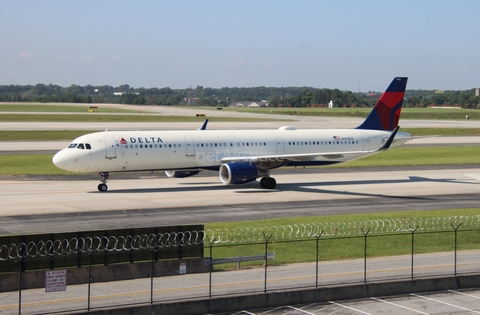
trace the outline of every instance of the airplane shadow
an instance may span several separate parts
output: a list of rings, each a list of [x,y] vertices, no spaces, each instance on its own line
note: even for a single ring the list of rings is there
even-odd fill
[[[351,191],[340,191],[328,189],[323,189],[318,186],[335,186],[339,187],[349,185],[372,185],[379,184],[392,185],[412,182],[441,183],[473,184],[478,185],[475,181],[470,182],[447,178],[443,179],[432,179],[424,177],[415,176],[411,176],[407,179],[381,180],[365,180],[336,182],[315,182],[287,184],[278,183],[276,189],[268,190],[260,188],[257,181],[246,184],[236,188],[222,185],[216,182],[187,183],[180,183],[181,187],[157,188],[121,189],[113,189],[106,192],[109,194],[123,194],[152,193],[164,193],[183,192],[187,189],[189,192],[198,193],[205,191],[218,190],[229,190],[241,194],[261,194],[282,193],[290,191],[295,192],[301,192],[323,194],[332,194],[348,196],[369,197],[397,198],[406,199],[428,199],[430,198],[402,196],[372,193],[363,193]],[[89,193],[105,193],[103,192],[93,191]],[[207,186],[194,186],[192,185],[209,185]],[[187,188],[184,186],[191,186]]]

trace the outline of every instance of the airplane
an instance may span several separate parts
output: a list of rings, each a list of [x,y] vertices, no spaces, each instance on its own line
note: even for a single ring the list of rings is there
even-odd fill
[[[193,176],[202,171],[218,171],[221,182],[226,185],[239,185],[255,181],[260,178],[260,187],[273,190],[276,186],[276,180],[270,176],[271,170],[285,166],[299,166],[328,165],[350,161],[374,154],[402,144],[412,139],[412,134],[398,131],[398,125],[408,77],[395,77],[362,124],[353,129],[297,129],[290,126],[286,126],[271,130],[206,130],[207,120],[198,130],[168,131],[109,131],[90,133],[77,138],[66,148],[55,154],[52,160],[57,167],[74,172],[99,173],[101,178],[98,190],[105,193],[108,189],[107,181],[111,172],[164,171],[168,177],[179,178]]]

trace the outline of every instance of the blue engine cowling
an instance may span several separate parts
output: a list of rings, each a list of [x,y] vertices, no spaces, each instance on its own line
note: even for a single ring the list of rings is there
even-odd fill
[[[196,175],[201,171],[165,171],[165,174],[170,178],[183,178],[192,176]]]
[[[257,168],[255,165],[243,163],[225,163],[220,166],[219,173],[220,178],[222,182],[227,185],[236,185],[248,183],[256,180],[259,173]]]

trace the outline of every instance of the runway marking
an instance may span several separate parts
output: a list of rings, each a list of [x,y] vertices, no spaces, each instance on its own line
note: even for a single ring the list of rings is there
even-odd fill
[[[480,314],[480,312],[470,309],[466,308],[456,305],[441,301],[441,300],[434,299],[432,298],[428,298],[428,297],[415,294],[411,293],[412,296],[414,296],[429,300],[442,304],[444,304],[453,307],[461,309],[467,311],[475,313]]]
[[[371,297],[371,299],[382,302],[388,304],[398,307],[402,308],[418,313],[426,315],[430,314],[414,309],[398,304],[388,301],[373,297]]]
[[[342,304],[331,301],[328,301],[328,302],[341,307],[357,312],[368,315],[373,315],[373,314],[362,311],[351,307],[345,306],[347,305],[342,305]]]

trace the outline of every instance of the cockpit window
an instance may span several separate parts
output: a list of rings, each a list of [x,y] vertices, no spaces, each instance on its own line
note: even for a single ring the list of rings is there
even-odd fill
[[[76,143],[72,143],[67,147],[70,148],[76,148],[78,144]]]
[[[81,143],[79,144],[78,144],[77,148],[80,149],[85,149],[84,145],[85,144]]]
[[[85,146],[86,149],[90,150],[91,149],[91,145],[88,143],[86,143]]]

